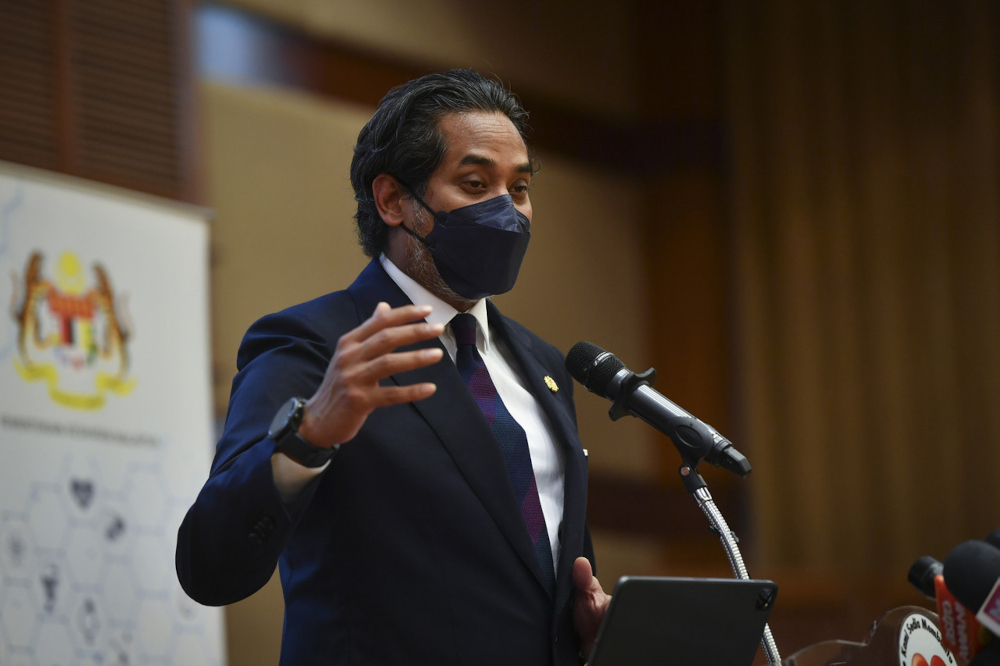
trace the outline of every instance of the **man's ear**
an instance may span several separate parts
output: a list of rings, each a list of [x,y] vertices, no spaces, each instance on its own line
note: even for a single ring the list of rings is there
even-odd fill
[[[398,226],[404,221],[403,204],[405,193],[402,186],[396,178],[389,174],[381,173],[373,180],[372,187],[374,201],[380,216],[386,224],[392,227]]]

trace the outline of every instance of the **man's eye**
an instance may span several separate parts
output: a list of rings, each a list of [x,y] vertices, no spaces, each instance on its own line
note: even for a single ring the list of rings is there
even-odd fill
[[[509,192],[516,194],[527,194],[531,188],[527,185],[518,185],[511,188]]]
[[[466,181],[466,185],[476,189],[484,188],[485,184],[481,181],[475,180],[470,181]]]

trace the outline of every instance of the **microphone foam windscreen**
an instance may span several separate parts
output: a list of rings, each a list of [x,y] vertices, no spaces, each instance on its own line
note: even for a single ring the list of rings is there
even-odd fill
[[[997,548],[1000,549],[1000,527],[994,531],[984,539],[988,543]]]
[[[967,608],[974,612],[981,608],[1000,576],[1000,550],[983,541],[971,540],[956,546],[948,555],[944,563],[944,581],[949,591]]]
[[[566,357],[566,368],[572,376],[589,390],[602,396],[608,397],[605,392],[612,378],[625,366],[620,360],[597,345],[586,341],[582,341],[573,346]],[[600,361],[595,367],[595,361],[603,355]]]
[[[922,556],[913,563],[908,573],[908,581],[922,594],[932,600],[935,598],[935,585],[934,580],[937,575],[942,574],[943,568],[942,563],[929,556]]]
[[[595,344],[585,341],[581,341],[574,345],[569,351],[566,357],[565,365],[570,374],[580,383],[586,385],[589,372],[595,360],[604,350]]]

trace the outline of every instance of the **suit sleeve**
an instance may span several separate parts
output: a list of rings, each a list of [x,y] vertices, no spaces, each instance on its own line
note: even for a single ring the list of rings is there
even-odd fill
[[[283,504],[273,480],[270,461],[275,445],[266,435],[272,418],[283,403],[293,396],[310,397],[322,381],[335,343],[328,343],[305,314],[291,315],[286,312],[262,318],[250,328],[241,344],[224,432],[217,449],[210,476],[179,529],[175,563],[180,583],[190,597],[205,605],[225,605],[245,598],[260,589],[271,577],[287,541],[309,503],[323,475],[310,483],[293,504]]]

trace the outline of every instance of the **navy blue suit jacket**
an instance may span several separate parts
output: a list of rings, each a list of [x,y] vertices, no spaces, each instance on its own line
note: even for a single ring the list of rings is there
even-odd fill
[[[374,260],[349,288],[263,318],[251,327],[241,344],[226,424],[209,478],[180,528],[177,550],[177,570],[182,586],[193,599],[208,605],[222,605],[245,598],[266,584],[278,563],[285,599],[281,664],[449,664],[514,666],[579,664],[579,640],[572,625],[572,563],[579,555],[594,559],[586,524],[586,459],[577,436],[571,381],[559,351],[489,305],[490,326],[506,341],[524,380],[543,408],[565,460],[565,497],[555,598],[548,594],[497,445],[485,420],[448,356],[435,365],[387,378],[386,384],[436,383],[437,393],[422,401],[377,409],[352,441],[343,446],[328,468],[290,505],[283,504],[273,483],[270,461],[275,446],[266,435],[271,418],[290,396],[311,396],[321,382],[340,336],[367,319],[381,300],[396,308],[410,301]],[[543,382],[548,374],[560,388],[553,394]],[[436,339],[411,348],[440,346]]]

